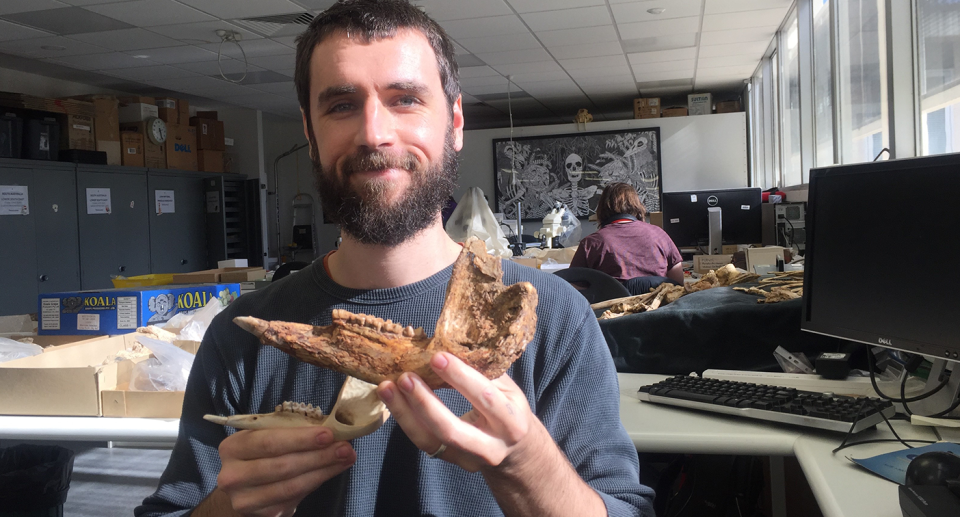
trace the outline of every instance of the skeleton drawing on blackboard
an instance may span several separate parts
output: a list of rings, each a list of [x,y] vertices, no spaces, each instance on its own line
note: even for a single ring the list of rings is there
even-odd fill
[[[523,145],[515,142],[507,144],[503,151],[508,161],[509,167],[498,170],[498,183],[501,187],[500,198],[501,209],[507,219],[517,219],[517,203],[521,203],[522,217],[527,218],[542,218],[547,212],[543,205],[542,193],[551,190],[556,186],[556,182],[550,183],[550,173],[551,163],[546,156],[531,149],[531,145]]]
[[[599,172],[601,185],[605,186],[610,183],[621,182],[633,185],[648,211],[659,211],[660,187],[660,175],[657,151],[656,133],[645,132],[638,134],[617,135],[606,142],[606,147],[611,150],[601,154],[598,163],[605,160],[603,164],[588,164],[590,168]]]
[[[547,202],[547,206],[552,206],[557,200],[573,211],[578,216],[587,215],[591,212],[590,205],[590,199],[599,193],[597,185],[592,185],[581,188],[580,183],[584,173],[584,159],[576,153],[570,153],[565,160],[565,169],[566,177],[569,183],[542,196]]]

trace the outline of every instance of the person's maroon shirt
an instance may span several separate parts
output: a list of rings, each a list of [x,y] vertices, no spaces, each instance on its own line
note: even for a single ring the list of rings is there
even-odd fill
[[[643,276],[666,276],[668,270],[682,261],[680,252],[667,234],[660,227],[640,221],[629,221],[608,224],[580,241],[579,247],[571,261],[570,267],[586,267],[602,271],[621,281]]]

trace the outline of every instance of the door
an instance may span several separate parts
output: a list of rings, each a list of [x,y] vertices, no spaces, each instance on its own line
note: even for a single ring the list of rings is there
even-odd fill
[[[30,168],[0,166],[0,237],[0,262],[3,266],[3,274],[0,278],[0,315],[13,315],[37,312],[38,285],[37,284],[36,229],[36,203],[33,198],[35,188],[31,188],[30,182],[33,172]],[[26,199],[27,211],[15,209],[15,205],[22,205],[20,199]]]
[[[148,194],[152,204],[149,212],[150,230],[151,268],[153,273],[183,273],[207,269],[207,244],[204,205],[203,179],[195,174],[158,172],[150,170],[148,174]]]

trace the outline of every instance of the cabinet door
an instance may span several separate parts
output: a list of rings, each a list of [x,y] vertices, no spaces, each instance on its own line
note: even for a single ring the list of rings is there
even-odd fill
[[[81,285],[83,290],[112,288],[111,275],[136,276],[150,273],[150,244],[149,235],[147,187],[146,171],[135,169],[124,171],[118,167],[114,170],[98,170],[91,168],[78,168],[77,183],[78,222],[80,239]],[[104,212],[103,195],[109,195],[109,210]]]
[[[38,280],[40,293],[76,291],[81,289],[79,248],[78,219],[76,188],[76,169],[71,168],[36,167],[34,171],[31,194],[36,202],[35,208],[31,207],[36,216],[36,239]]]
[[[162,174],[151,171],[148,174],[149,198],[152,204],[149,212],[150,230],[151,267],[153,273],[183,273],[207,269],[207,243],[204,210],[204,196],[202,178],[194,175],[184,175]],[[158,200],[158,190],[162,197]]]
[[[3,272],[0,282],[0,315],[11,315],[37,312],[37,298],[38,300],[36,246],[36,213],[35,189],[30,184],[32,170],[25,168],[12,168],[0,167],[0,187],[23,187],[27,189],[29,214],[25,215],[0,215],[0,262]]]

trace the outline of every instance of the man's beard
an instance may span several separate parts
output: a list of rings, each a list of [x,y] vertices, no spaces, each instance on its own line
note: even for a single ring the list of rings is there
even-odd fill
[[[335,166],[325,167],[316,156],[311,156],[317,188],[324,214],[359,243],[392,247],[400,244],[432,224],[456,187],[458,172],[457,154],[453,147],[453,135],[448,131],[441,161],[426,169],[412,153],[397,156],[379,151],[359,152],[347,158],[342,165],[342,176],[336,173]],[[388,200],[393,193],[391,182],[380,179],[369,180],[356,190],[349,182],[354,173],[401,168],[411,174],[410,186],[393,201]],[[314,139],[313,149],[318,148]]]

